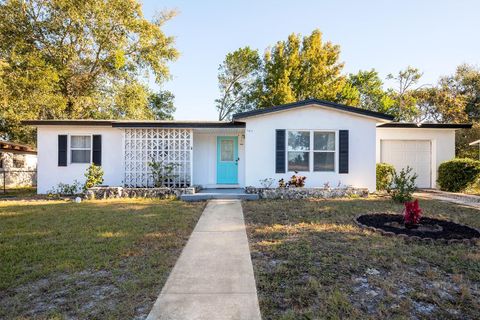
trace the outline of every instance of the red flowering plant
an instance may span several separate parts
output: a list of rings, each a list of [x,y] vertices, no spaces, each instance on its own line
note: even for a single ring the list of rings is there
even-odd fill
[[[404,223],[406,227],[414,227],[420,223],[421,216],[422,212],[422,210],[419,206],[418,199],[414,200],[416,201],[410,202],[405,202],[404,205],[405,206],[404,213]]]

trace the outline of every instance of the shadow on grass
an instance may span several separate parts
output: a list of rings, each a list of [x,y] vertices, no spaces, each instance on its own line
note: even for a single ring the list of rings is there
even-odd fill
[[[360,214],[376,212],[400,213],[403,207],[384,198],[369,199],[273,201],[244,202],[244,209],[263,319],[336,318],[356,318],[429,317],[450,318],[457,312],[469,318],[479,313],[480,253],[479,246],[409,243],[397,238],[386,237],[357,227],[352,218]],[[480,227],[480,215],[478,210],[433,200],[421,200],[420,204],[426,216],[448,219],[476,227]],[[448,292],[439,290],[437,286],[450,288]],[[368,275],[367,270],[374,270],[375,277]],[[412,297],[405,295],[402,290],[408,291]],[[427,310],[430,314],[421,314],[422,310]],[[406,301],[408,305],[398,306]]]
[[[182,249],[202,211],[204,204],[194,204],[168,200],[142,199],[120,199],[101,201],[87,201],[80,204],[62,201],[17,201],[0,202],[0,286],[0,310],[0,318],[16,315],[46,316],[45,312],[55,310],[64,316],[79,317],[103,317],[105,311],[110,315],[132,317],[136,316],[135,305],[147,297],[153,302]],[[110,285],[114,285],[116,289],[112,291],[111,301],[129,301],[123,304],[116,303],[103,310],[104,306],[95,306],[86,310],[75,311],[74,291],[61,283],[83,280],[82,272],[86,273],[90,282],[95,280],[99,270],[111,275]],[[47,290],[37,285],[31,292],[62,291],[62,299],[68,302],[65,304],[46,301],[52,296],[38,294],[38,305],[51,304],[52,309],[32,311],[25,294],[31,284],[40,281],[46,282]],[[82,299],[85,303],[93,303],[95,296],[86,294]],[[17,303],[4,304],[6,297],[14,297]],[[102,276],[103,282],[109,279]]]

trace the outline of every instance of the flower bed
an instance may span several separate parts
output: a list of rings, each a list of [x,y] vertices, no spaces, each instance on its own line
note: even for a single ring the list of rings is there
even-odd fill
[[[480,239],[480,232],[471,227],[445,220],[425,217],[421,218],[420,222],[414,229],[404,225],[404,216],[397,214],[381,214],[367,214],[356,217],[355,222],[360,226],[381,233],[387,236],[396,236],[413,240],[422,240],[426,242],[432,242],[436,240],[446,243],[457,243],[455,242],[474,243]]]
[[[196,186],[181,188],[170,188],[166,187],[154,188],[139,188],[117,187],[93,187],[88,189],[85,193],[85,199],[97,199],[120,198],[179,198],[183,194],[194,194],[200,190],[200,187]]]
[[[364,188],[355,188],[351,187],[341,188],[306,188],[302,187],[298,188],[297,187],[281,188],[267,188],[245,187],[245,193],[250,194],[258,194],[261,199],[296,199],[319,198],[328,199],[332,198],[353,197],[368,197],[368,189]]]

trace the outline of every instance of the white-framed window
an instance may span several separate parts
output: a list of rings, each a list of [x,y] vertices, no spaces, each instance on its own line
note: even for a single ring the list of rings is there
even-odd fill
[[[288,131],[287,144],[287,163],[288,171],[310,171],[310,131],[302,131]]]
[[[313,171],[326,172],[330,172],[335,171],[335,161],[336,141],[335,132],[313,131]]]
[[[287,134],[287,171],[310,172],[334,172],[336,168],[335,164],[336,160],[336,132],[334,131],[306,130],[289,130]]]
[[[70,163],[91,163],[92,152],[91,148],[92,144],[92,139],[91,135],[70,135]]]

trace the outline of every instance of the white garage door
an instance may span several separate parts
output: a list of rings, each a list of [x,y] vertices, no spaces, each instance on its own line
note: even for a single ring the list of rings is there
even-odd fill
[[[430,141],[424,140],[381,140],[381,162],[392,164],[395,168],[398,171],[408,166],[411,167],[418,176],[416,183],[419,188],[431,188],[431,145]]]

